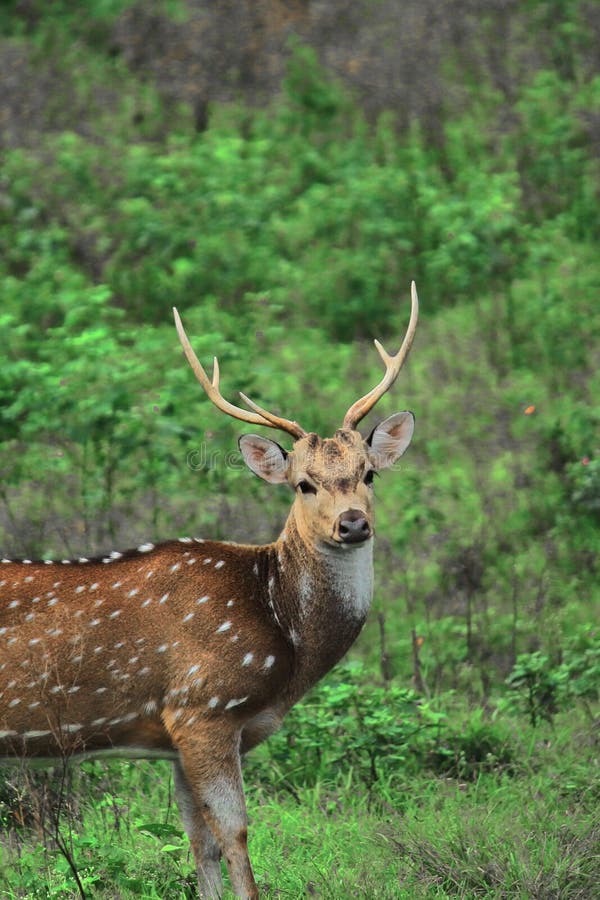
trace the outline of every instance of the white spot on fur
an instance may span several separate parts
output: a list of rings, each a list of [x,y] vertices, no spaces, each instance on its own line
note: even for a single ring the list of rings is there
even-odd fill
[[[148,542],[141,545],[137,548],[138,552],[142,553],[146,553],[149,552],[154,549],[154,544],[150,542]]]
[[[252,662],[254,658],[254,654],[252,652],[248,652],[244,657],[242,661],[242,666],[247,667],[245,666],[249,666]]]
[[[219,702],[219,698],[216,696],[212,696],[208,702],[208,707],[211,708],[216,708]]]
[[[263,666],[264,669],[268,669],[272,667],[274,665],[275,661],[275,656],[271,655],[268,655],[265,659]]]
[[[215,569],[221,569],[225,564],[226,563],[222,560],[219,560],[215,565]]]
[[[225,706],[225,710],[227,710],[242,704],[248,700],[248,696],[238,699],[233,699],[229,700]]]
[[[217,634],[218,633],[222,633],[228,631],[231,627],[232,622],[228,620],[224,622],[216,629]]]
[[[169,597],[169,593],[167,592],[160,598],[159,603],[162,604],[166,603]]]

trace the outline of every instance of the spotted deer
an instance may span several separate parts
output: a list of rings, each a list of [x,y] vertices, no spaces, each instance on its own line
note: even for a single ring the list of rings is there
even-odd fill
[[[0,561],[0,756],[4,762],[17,759],[68,760],[77,755],[172,758],[178,804],[194,855],[200,896],[221,897],[221,854],[225,859],[235,895],[255,899],[258,893],[247,850],[247,825],[240,756],[276,730],[290,707],[346,653],[363,626],[371,603],[373,579],[373,475],[392,464],[405,452],[415,424],[411,412],[399,412],[382,421],[365,440],[356,427],[396,379],[410,349],[417,325],[418,303],[414,282],[410,322],[400,350],[392,357],[375,341],[386,370],[380,383],[350,407],[333,438],[324,439],[258,406],[242,394],[248,411],[233,405],[221,396],[216,358],[211,381],[195,355],[175,309],[175,323],[186,357],[208,397],[221,411],[241,421],[286,432],[294,441],[290,452],[265,437],[245,433],[238,444],[249,469],[271,484],[287,484],[295,494],[290,512],[279,539],[262,547],[187,537],[88,559]]]

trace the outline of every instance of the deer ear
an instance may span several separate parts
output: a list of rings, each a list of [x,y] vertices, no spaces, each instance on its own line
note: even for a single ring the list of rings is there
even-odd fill
[[[247,434],[240,437],[238,445],[246,464],[254,473],[268,482],[274,484],[287,482],[288,460],[288,454],[278,443],[257,435]]]
[[[414,431],[414,416],[411,412],[405,411],[389,416],[375,428],[367,440],[367,443],[370,447],[370,457],[376,469],[386,469],[395,463],[403,454],[409,445]]]

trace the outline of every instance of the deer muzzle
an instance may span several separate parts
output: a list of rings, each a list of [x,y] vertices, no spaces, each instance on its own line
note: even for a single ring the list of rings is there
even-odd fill
[[[344,544],[350,544],[361,543],[371,538],[373,534],[373,530],[369,521],[361,510],[353,509],[349,509],[340,514],[335,524],[334,533],[338,541]]]

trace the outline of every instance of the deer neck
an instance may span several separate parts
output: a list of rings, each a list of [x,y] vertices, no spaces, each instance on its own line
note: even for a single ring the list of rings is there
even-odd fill
[[[302,536],[292,513],[278,541],[273,544],[269,570],[269,604],[294,646],[296,662],[297,679],[294,694],[299,696],[336,664],[354,642],[366,619],[371,604],[373,585],[373,539],[354,546],[330,547],[313,543]]]

